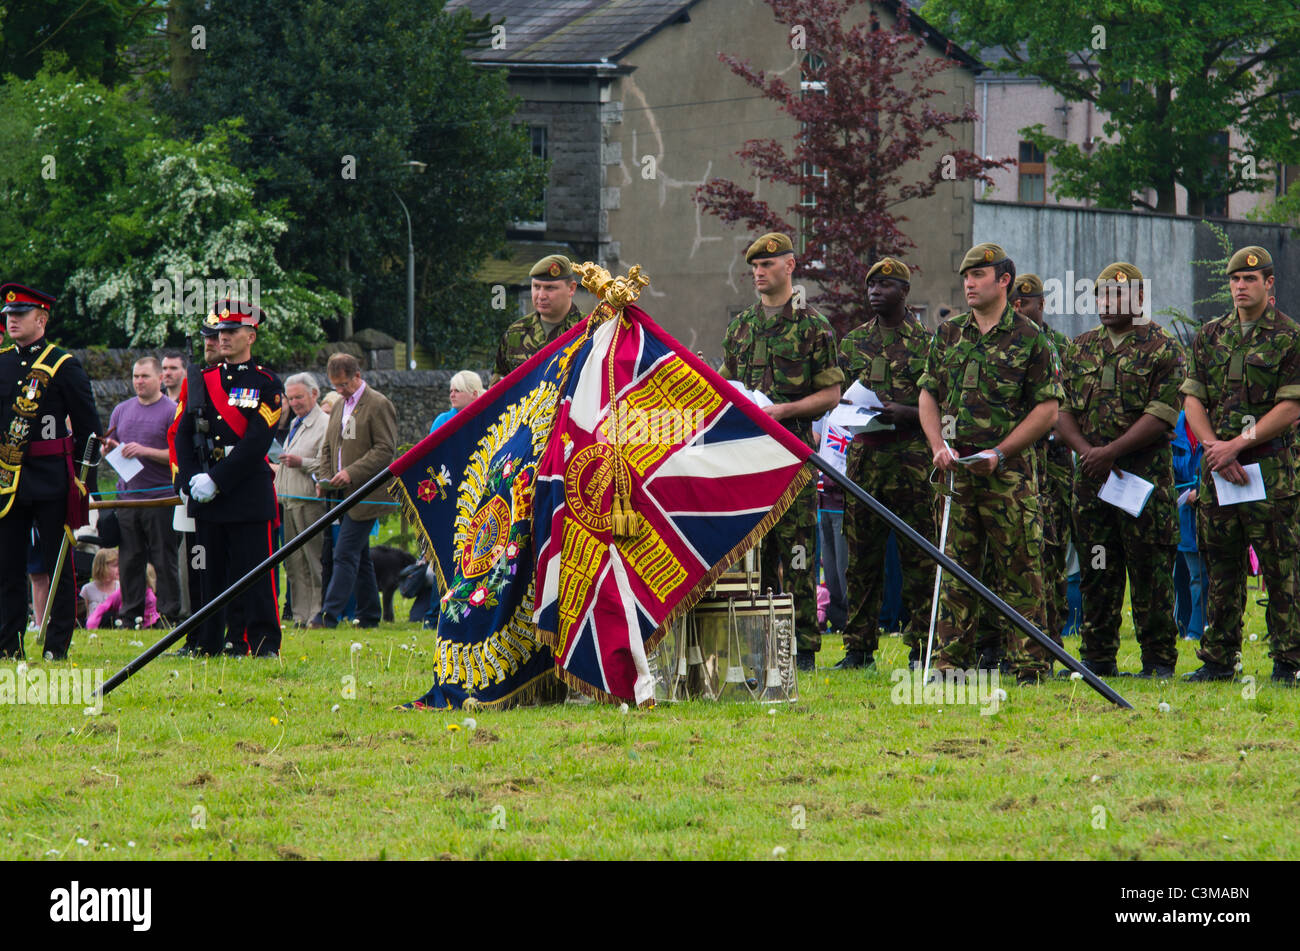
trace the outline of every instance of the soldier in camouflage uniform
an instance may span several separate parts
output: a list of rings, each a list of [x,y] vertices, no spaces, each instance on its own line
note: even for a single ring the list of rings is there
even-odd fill
[[[1248,546],[1255,546],[1269,593],[1266,621],[1275,682],[1294,687],[1300,667],[1300,533],[1297,529],[1297,494],[1300,490],[1295,464],[1295,436],[1291,425],[1300,415],[1300,326],[1270,306],[1274,286],[1273,263],[1267,250],[1253,246],[1238,250],[1229,261],[1228,274],[1235,310],[1202,326],[1194,340],[1186,379],[1182,385],[1187,422],[1205,448],[1198,499],[1198,541],[1207,574],[1206,627],[1197,653],[1204,665],[1184,679],[1199,682],[1233,679],[1241,645]],[[1211,472],[1239,486],[1246,483],[1245,466],[1259,464],[1266,499],[1221,506]]]
[[[928,482],[930,463],[916,407],[932,334],[905,307],[911,276],[906,264],[888,257],[873,265],[867,276],[867,292],[875,317],[847,334],[839,346],[840,365],[850,386],[854,380],[876,393],[885,407],[877,420],[897,427],[892,431],[856,434],[849,451],[845,475],[888,506],[920,534],[934,542],[933,492]],[[845,656],[836,669],[871,667],[878,642],[878,621],[884,589],[884,571],[889,530],[870,510],[852,498],[845,499],[845,522],[849,553],[849,614],[844,634]],[[933,587],[933,564],[917,547],[901,540],[898,544],[903,580],[903,599],[912,615],[904,638],[916,660],[928,621]]]
[[[1043,565],[1048,632],[1059,645],[1068,614],[1066,560],[1071,537],[1070,500],[1074,468],[1071,450],[1054,430],[1034,444],[1039,487],[1040,508],[1043,514],[1044,534]],[[1064,358],[1070,342],[1066,335],[1046,323],[1044,311],[1044,290],[1041,278],[1032,273],[1017,276],[1011,300],[1017,313],[1034,321],[1048,336],[1060,359]]]
[[[494,368],[489,385],[494,385],[552,341],[580,322],[584,316],[573,302],[577,286],[571,262],[563,255],[556,254],[547,256],[538,261],[530,271],[532,300],[535,310],[512,323],[502,336],[496,356]]]
[[[947,547],[950,555],[1029,621],[1043,627],[1042,524],[1032,445],[1054,426],[1063,392],[1058,358],[1047,335],[1037,325],[1016,313],[1006,300],[1015,278],[1014,264],[999,245],[989,243],[975,246],[964,257],[960,267],[970,311],[944,321],[933,340],[921,381],[920,418],[934,462],[946,484],[950,472],[954,479]],[[936,668],[967,669],[975,662],[979,604],[973,592],[947,575],[941,591]],[[1050,674],[1050,656],[1041,644],[1018,632],[1006,659],[1019,683],[1034,683]],[[980,456],[964,464],[958,458]]]
[[[1127,574],[1135,633],[1142,652],[1142,677],[1172,677],[1177,658],[1177,628],[1174,616],[1173,572],[1179,534],[1169,433],[1178,418],[1178,388],[1184,376],[1184,360],[1178,341],[1143,314],[1144,292],[1142,273],[1135,266],[1120,261],[1103,269],[1095,284],[1101,326],[1077,336],[1065,354],[1066,401],[1057,423],[1058,432],[1080,457],[1073,493],[1074,532],[1080,560],[1083,611],[1081,661],[1097,674],[1116,677],[1122,609]],[[1116,469],[1135,475],[1155,485],[1138,518],[1098,497],[1101,487]]]
[[[751,266],[760,300],[731,321],[723,342],[724,360],[720,375],[769,396],[774,403],[763,410],[813,448],[812,421],[837,405],[844,376],[837,363],[834,333],[826,318],[806,306],[795,307],[792,276],[796,263],[790,238],[773,232],[757,239],[747,251],[746,260]],[[763,588],[778,588],[778,566],[784,566],[782,590],[793,594],[799,670],[814,670],[816,652],[820,647],[820,631],[816,620],[815,567],[816,497],[815,482],[811,479],[783,516],[763,539],[761,572]]]

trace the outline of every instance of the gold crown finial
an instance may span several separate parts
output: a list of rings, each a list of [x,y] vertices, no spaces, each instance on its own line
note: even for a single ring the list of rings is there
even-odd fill
[[[650,279],[643,274],[640,265],[632,265],[626,277],[614,277],[606,268],[591,262],[573,265],[573,271],[581,276],[583,286],[602,301],[616,308],[621,308],[638,299],[642,288],[650,284]]]

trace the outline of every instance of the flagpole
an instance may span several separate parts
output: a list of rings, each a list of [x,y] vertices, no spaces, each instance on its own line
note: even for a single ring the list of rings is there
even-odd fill
[[[96,693],[103,698],[196,627],[204,622],[233,598],[255,583],[267,572],[272,570],[284,560],[369,495],[394,477],[390,466],[381,471],[319,519],[200,609],[108,679]]]
[[[935,546],[882,503],[839,472],[828,462],[814,452],[807,460],[832,481],[879,516],[902,537],[918,547],[945,571],[964,583],[979,597],[1027,635],[1039,643],[1057,660],[1072,671],[1079,673],[1087,684],[1112,703],[1122,708],[1132,709],[1131,704],[990,590],[960,565]]]

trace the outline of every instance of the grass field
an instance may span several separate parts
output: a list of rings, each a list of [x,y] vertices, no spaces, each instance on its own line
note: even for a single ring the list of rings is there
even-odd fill
[[[1269,686],[1261,609],[1251,605],[1244,668],[1258,683],[1200,686],[1121,679],[1112,682],[1136,710],[1116,710],[1080,682],[1021,688],[1003,683],[1009,697],[994,716],[973,707],[893,705],[889,671],[904,664],[901,640],[883,640],[878,676],[827,670],[842,654],[837,639],[827,640],[815,676],[801,678],[801,702],[788,706],[688,704],[622,712],[615,706],[573,706],[474,713],[474,729],[462,713],[399,713],[390,709],[426,689],[430,635],[408,624],[373,631],[287,631],[282,661],[158,659],[110,697],[99,717],[70,706],[0,705],[0,858],[711,858],[715,859],[932,858],[1300,858],[1300,840],[1283,832],[1300,821],[1300,692]],[[77,634],[72,662],[111,672],[140,651],[137,632]],[[1120,669],[1137,669],[1137,650],[1126,624]],[[1182,642],[1179,673],[1197,666],[1188,642]],[[355,700],[342,696],[348,676],[356,678]]]

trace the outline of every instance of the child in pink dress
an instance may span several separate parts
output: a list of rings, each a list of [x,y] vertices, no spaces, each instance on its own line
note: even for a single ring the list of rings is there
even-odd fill
[[[111,625],[121,607],[122,601],[122,594],[120,587],[92,610],[87,620],[87,628],[92,629]],[[146,628],[154,626],[159,620],[154,590],[156,586],[156,573],[153,565],[149,564],[146,569],[147,585],[144,616],[139,627]],[[122,618],[123,627],[136,628],[135,618]]]

